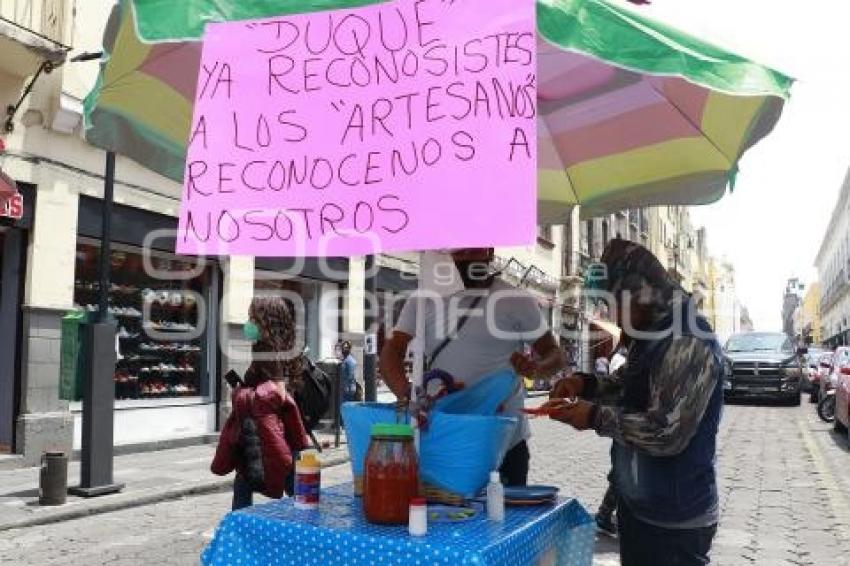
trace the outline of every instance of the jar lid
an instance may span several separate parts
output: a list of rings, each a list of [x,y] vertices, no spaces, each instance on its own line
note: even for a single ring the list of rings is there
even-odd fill
[[[371,436],[393,437],[404,438],[412,438],[414,433],[412,425],[406,424],[398,424],[378,423],[371,426]]]

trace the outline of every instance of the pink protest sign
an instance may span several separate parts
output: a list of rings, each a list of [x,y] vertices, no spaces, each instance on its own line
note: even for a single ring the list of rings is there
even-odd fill
[[[206,30],[185,174],[177,251],[192,254],[276,256],[337,256],[456,247],[527,245],[534,241],[536,232],[536,45],[534,0],[397,0],[357,9],[346,9],[252,21],[211,24]]]

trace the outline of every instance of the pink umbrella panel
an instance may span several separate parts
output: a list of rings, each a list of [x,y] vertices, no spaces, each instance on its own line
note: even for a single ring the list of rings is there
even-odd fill
[[[574,205],[581,205],[581,216],[587,218],[627,208],[655,205],[690,205],[711,203],[722,197],[737,171],[737,163],[746,150],[770,132],[778,120],[784,104],[783,97],[771,95],[734,95],[696,84],[678,76],[651,75],[626,69],[578,52],[567,51],[541,40],[538,45],[539,100],[538,211],[540,223],[559,223]]]

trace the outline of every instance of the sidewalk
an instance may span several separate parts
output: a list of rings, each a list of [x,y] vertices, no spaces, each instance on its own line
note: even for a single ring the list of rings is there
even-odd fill
[[[39,468],[23,468],[0,471],[0,531],[55,522],[193,495],[231,490],[233,476],[219,477],[210,473],[209,468],[216,446],[208,444],[160,451],[116,456],[114,462],[114,480],[126,485],[120,493],[88,499],[69,496],[66,504],[59,506],[40,506],[38,502]],[[333,449],[333,434],[316,433],[319,443],[329,442],[330,448],[324,448],[321,457],[326,468],[349,461],[343,435],[341,446]],[[68,482],[71,487],[79,483],[79,462],[71,462],[69,466]]]

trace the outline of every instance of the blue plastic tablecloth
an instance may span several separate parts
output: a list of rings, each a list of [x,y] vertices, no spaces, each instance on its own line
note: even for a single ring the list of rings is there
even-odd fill
[[[504,523],[490,522],[482,511],[473,520],[457,523],[429,523],[427,537],[410,537],[406,527],[388,527],[372,525],[363,516],[361,499],[353,496],[351,484],[322,490],[320,508],[312,512],[295,509],[292,500],[288,499],[256,506],[230,513],[222,520],[213,539],[200,557],[204,566],[263,566],[296,564],[300,566],[385,565],[507,565],[537,564],[543,557],[559,566],[591,566],[595,537],[595,523],[577,500],[560,500],[554,505],[530,507],[508,507]]]

